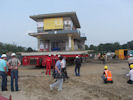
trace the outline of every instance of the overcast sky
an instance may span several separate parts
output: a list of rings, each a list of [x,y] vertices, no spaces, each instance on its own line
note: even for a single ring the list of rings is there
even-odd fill
[[[97,45],[101,43],[107,43],[118,42],[121,44],[123,44],[129,41],[133,40],[133,0],[0,0],[0,42],[7,43],[9,43],[19,45],[26,47],[31,47],[35,49],[37,49],[37,42],[36,38],[27,35],[28,32],[36,32],[36,22],[28,17],[32,15],[43,14],[61,12],[68,12],[75,11],[77,14],[81,27],[81,32],[84,33],[87,38],[86,44],[90,45],[91,44]]]

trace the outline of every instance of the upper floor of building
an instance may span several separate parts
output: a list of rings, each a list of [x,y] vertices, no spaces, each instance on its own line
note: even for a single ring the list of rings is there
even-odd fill
[[[76,14],[76,12],[65,12],[61,13],[57,13],[47,14],[43,14],[31,16],[29,17],[31,18],[35,21],[37,22],[37,32],[39,33],[48,32],[52,32],[52,31],[56,32],[60,31],[59,32],[63,31],[64,32],[77,31],[78,29],[79,27],[80,29],[80,24]]]

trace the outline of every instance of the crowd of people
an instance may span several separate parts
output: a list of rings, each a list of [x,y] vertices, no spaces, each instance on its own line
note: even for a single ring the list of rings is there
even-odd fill
[[[2,54],[1,58],[0,59],[0,76],[2,77],[1,80],[2,78],[1,89],[3,91],[8,91],[7,84],[7,76],[9,75],[11,80],[10,84],[11,88],[11,91],[18,91],[20,90],[18,86],[18,68],[21,64],[20,60],[19,60],[14,52],[13,54],[12,52],[11,57],[8,61],[7,59],[7,55],[6,54]],[[55,80],[56,78],[56,81],[52,84],[50,84],[50,90],[52,90],[55,88],[53,87],[58,87],[58,91],[61,91],[62,89],[63,83],[66,79],[68,80],[69,78],[67,72],[66,61],[65,57],[58,55],[58,59],[54,59],[56,60],[54,62],[52,61],[50,56],[52,55],[48,55],[48,57],[46,59],[46,75],[51,75],[51,64],[53,63],[55,63],[55,65],[52,70],[52,75]],[[112,74],[108,67],[108,66],[105,65],[104,67],[104,71],[102,77],[103,80],[105,84],[109,83],[113,83]],[[130,70],[128,74],[125,75],[128,76],[129,76],[129,81],[128,79],[127,83],[132,84],[133,84],[133,56],[132,53],[128,59],[129,68]],[[80,69],[82,60],[81,60],[79,56],[76,56],[74,61],[75,63],[75,76],[79,77],[80,75]],[[15,81],[15,90],[14,87],[14,79]]]
[[[8,91],[7,84],[7,77],[10,76],[10,81],[11,79],[10,85],[10,89],[12,92],[15,91],[20,91],[19,87],[18,86],[18,68],[21,64],[21,62],[17,57],[15,53],[12,53],[10,59],[7,59],[7,55],[6,54],[2,54],[1,58],[0,59],[0,75],[2,80],[1,83],[1,90],[4,91]],[[58,91],[61,91],[62,89],[63,81],[68,80],[69,78],[67,72],[66,65],[66,61],[65,57],[58,55],[58,60],[57,58],[53,60],[51,60],[51,55],[47,55],[49,56],[46,59],[46,72],[45,74],[47,75],[51,75],[51,71],[52,71],[52,75],[54,79],[56,79],[55,83],[51,84],[50,83],[50,87],[51,91],[55,86],[57,87],[58,85]],[[75,74],[76,76],[80,76],[80,72],[81,60],[79,57],[80,56],[76,56],[74,63],[75,61]],[[56,64],[55,65],[52,70],[51,67],[52,63]],[[14,79],[15,81],[15,90],[14,87]]]
[[[15,81],[15,91],[19,91],[18,84],[18,68],[21,64],[20,60],[17,58],[15,53],[13,53],[12,52],[11,57],[7,62],[7,55],[6,54],[2,54],[0,61],[0,76],[2,77],[1,90],[3,91],[7,91],[8,90],[7,87],[7,76],[10,75],[11,81],[11,91],[14,91],[14,79]]]

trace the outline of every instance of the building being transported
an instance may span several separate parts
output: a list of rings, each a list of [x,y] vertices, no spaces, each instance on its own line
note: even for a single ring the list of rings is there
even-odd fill
[[[37,38],[38,42],[38,51],[70,51],[85,50],[85,44],[86,37],[81,37],[80,30],[79,32],[80,26],[80,25],[79,21],[75,12],[63,12],[65,13],[61,13],[43,14],[31,16],[29,17],[31,18],[35,21],[37,22],[37,32],[35,33],[29,33],[29,35]]]

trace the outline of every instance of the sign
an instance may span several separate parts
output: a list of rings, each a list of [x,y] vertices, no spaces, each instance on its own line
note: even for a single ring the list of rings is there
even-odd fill
[[[46,18],[48,19],[44,19],[44,30],[48,30],[59,29],[63,29],[63,18]]]

